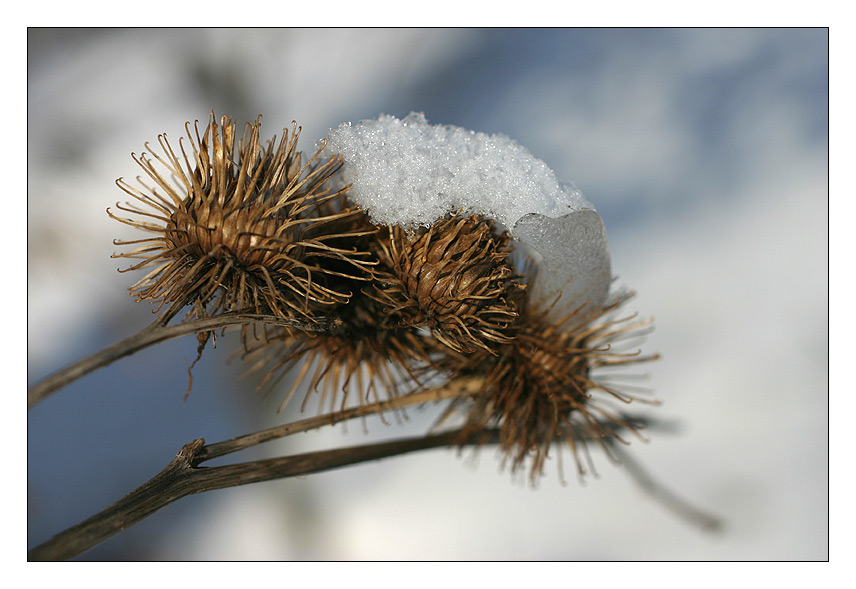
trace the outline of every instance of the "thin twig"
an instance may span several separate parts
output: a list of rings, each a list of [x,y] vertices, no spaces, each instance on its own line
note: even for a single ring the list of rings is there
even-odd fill
[[[28,409],[33,407],[55,392],[94,370],[106,366],[119,359],[166,340],[235,325],[257,323],[295,327],[308,331],[313,330],[321,331],[331,328],[340,320],[333,318],[318,318],[311,323],[306,321],[287,319],[271,316],[237,312],[232,312],[192,320],[169,326],[160,318],[139,332],[90,356],[80,360],[65,368],[47,377],[30,388],[27,393]]]
[[[64,560],[75,556],[97,545],[169,504],[185,496],[226,487],[300,475],[433,447],[445,446],[461,440],[460,431],[400,441],[292,456],[213,468],[199,468],[203,462],[248,448],[272,440],[367,415],[467,394],[478,384],[474,379],[460,379],[444,386],[421,391],[386,401],[369,404],[298,421],[207,446],[201,438],[186,445],[163,471],[126,497],[94,516],[54,537],[28,553],[29,560]],[[490,439],[491,433],[481,433],[478,439],[481,444]]]
[[[163,471],[133,492],[96,515],[56,535],[50,540],[28,552],[28,560],[65,560],[78,555],[181,498],[203,492],[270,480],[288,478],[432,448],[471,443],[474,439],[462,440],[460,429],[436,435],[405,439],[359,446],[201,469],[198,464],[205,447],[203,438],[197,439],[185,446]],[[483,443],[486,431],[479,436],[478,442]]]
[[[481,381],[479,378],[459,378],[439,387],[419,391],[384,401],[367,404],[282,425],[206,446],[200,450],[199,456],[207,460],[233,453],[265,442],[348,420],[377,413],[381,414],[403,408],[451,398],[465,397],[476,392]]]

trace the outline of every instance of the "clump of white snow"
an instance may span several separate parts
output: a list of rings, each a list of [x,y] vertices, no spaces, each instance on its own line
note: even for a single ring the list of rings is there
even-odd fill
[[[491,218],[511,231],[520,253],[531,261],[529,268],[538,274],[530,278],[529,297],[536,310],[551,307],[550,319],[559,319],[582,308],[575,317],[580,322],[605,305],[611,280],[609,251],[603,222],[593,207],[572,184],[559,182],[552,169],[506,135],[490,135],[447,125],[430,125],[422,113],[412,113],[403,119],[388,115],[354,124],[346,123],[330,131],[327,149],[343,154],[343,181],[353,184],[348,194],[352,201],[367,212],[374,223],[405,226],[429,225],[450,213],[477,214]]]
[[[555,217],[583,208],[593,208],[572,185],[560,184],[552,170],[523,147],[503,134],[490,135],[447,125],[430,125],[422,113],[412,113],[402,120],[388,114],[356,124],[343,124],[329,133],[328,148],[343,155],[345,162],[344,181],[354,183],[349,194],[354,203],[366,210],[376,224],[411,225],[429,225],[451,211],[489,216],[507,227],[529,212]]]

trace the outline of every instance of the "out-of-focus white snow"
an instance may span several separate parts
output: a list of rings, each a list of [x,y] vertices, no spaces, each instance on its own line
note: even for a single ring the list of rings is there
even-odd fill
[[[479,214],[495,219],[501,226],[510,230],[533,275],[530,284],[530,300],[536,309],[550,308],[551,317],[557,319],[575,312],[579,321],[603,306],[608,293],[611,276],[609,251],[603,222],[594,208],[572,184],[560,182],[547,165],[509,137],[499,134],[490,135],[448,125],[430,125],[423,113],[411,113],[402,120],[388,114],[354,124],[346,123],[330,131],[328,149],[344,156],[344,180],[352,184],[349,194],[352,200],[367,212],[375,223],[408,226],[427,226],[450,213]]]

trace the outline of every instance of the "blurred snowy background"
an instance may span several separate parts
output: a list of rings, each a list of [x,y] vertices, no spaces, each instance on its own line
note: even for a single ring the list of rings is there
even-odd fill
[[[724,532],[705,535],[647,498],[626,474],[595,453],[601,479],[561,486],[554,464],[536,490],[512,480],[490,448],[473,460],[444,449],[307,477],[209,493],[183,499],[86,554],[83,559],[819,559],[828,558],[828,35],[826,30],[490,29],[228,30],[29,30],[28,41],[28,382],[137,331],[152,321],[151,306],[134,303],[125,290],[137,278],[117,273],[111,239],[133,234],[106,216],[105,209],[124,197],[112,181],[139,174],[130,156],[163,131],[177,141],[185,120],[205,120],[211,109],[246,122],[263,113],[263,136],[278,134],[295,119],[302,125],[304,152],[338,123],[423,110],[429,121],[509,135],[579,188],[598,208],[609,231],[614,273],[639,293],[630,308],[656,318],[657,329],[645,349],[662,353],[649,382],[665,404],[653,414],[681,420],[682,433],[653,435],[651,444],[633,443],[634,456],[681,495],[726,519]],[[194,372],[194,390],[185,403],[186,364],[195,357],[195,340],[187,337],[145,351],[80,380],[28,412],[28,548],[97,512],[153,476],[193,437],[219,441],[295,417],[275,414],[280,398],[262,398],[228,358],[236,346],[228,337],[207,353]],[[403,425],[361,424],[288,440],[229,458],[236,460],[419,434],[430,424],[434,410],[428,408]]]

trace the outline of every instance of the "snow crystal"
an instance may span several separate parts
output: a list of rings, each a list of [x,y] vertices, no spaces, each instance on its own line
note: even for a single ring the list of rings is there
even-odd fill
[[[555,320],[583,308],[575,317],[580,321],[603,306],[607,297],[611,278],[609,252],[602,220],[593,207],[572,184],[559,182],[552,169],[506,135],[480,133],[453,126],[429,124],[422,113],[412,113],[403,119],[388,115],[354,124],[346,123],[329,132],[328,149],[342,154],[344,182],[353,183],[348,195],[355,204],[367,211],[374,223],[406,226],[429,225],[450,213],[479,214],[496,220],[503,229],[509,229],[515,240],[518,260],[529,259],[530,299],[538,309],[551,308],[550,317]]]

